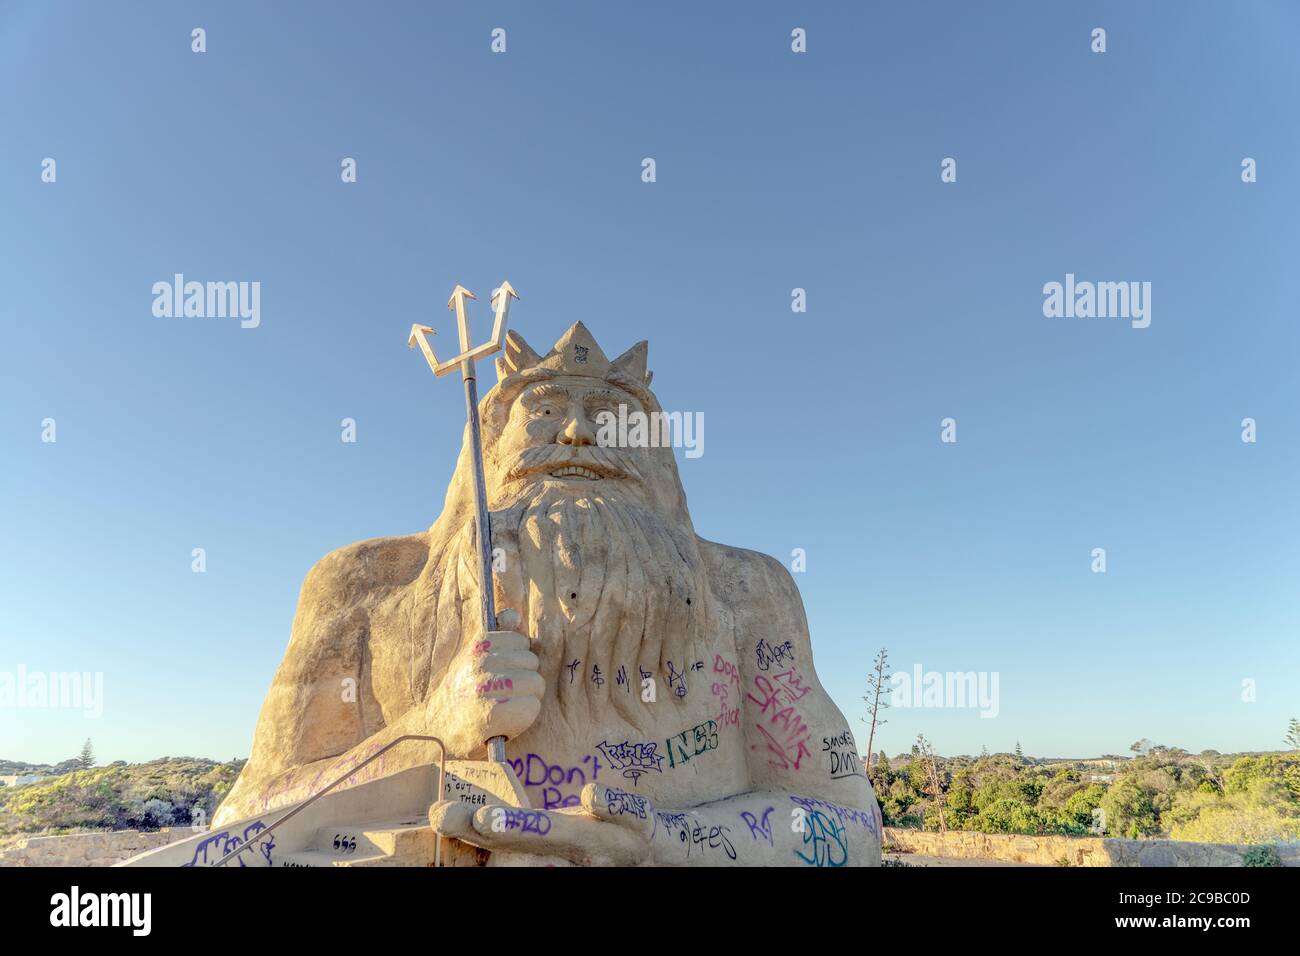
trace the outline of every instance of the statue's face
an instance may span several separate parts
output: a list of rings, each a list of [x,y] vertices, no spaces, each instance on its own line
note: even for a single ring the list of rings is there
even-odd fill
[[[525,434],[525,446],[560,445],[575,451],[597,444],[597,436],[606,415],[618,416],[620,404],[626,406],[628,413],[641,409],[635,398],[623,390],[605,385],[587,383],[581,379],[567,379],[533,385],[522,393],[516,403],[507,430],[520,429]],[[577,465],[569,468],[549,471],[549,477],[568,480],[596,480],[604,478],[624,478],[624,475]]]
[[[497,444],[489,479],[496,490],[510,494],[543,484],[556,488],[570,487],[576,492],[605,492],[624,491],[647,500],[646,476],[653,473],[645,456],[646,448],[603,447],[598,441],[605,413],[618,416],[623,405],[627,416],[644,410],[637,398],[623,389],[592,378],[565,376],[526,386],[515,399]]]

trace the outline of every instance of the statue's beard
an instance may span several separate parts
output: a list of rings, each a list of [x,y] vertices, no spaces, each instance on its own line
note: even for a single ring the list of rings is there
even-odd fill
[[[712,604],[708,581],[693,531],[641,502],[615,481],[585,483],[539,480],[512,506],[491,514],[494,555],[494,595],[497,611],[514,610],[521,616],[520,630],[531,638],[547,688],[542,720],[576,728],[615,713],[633,727],[650,727],[654,704],[642,697],[649,687],[656,699],[683,692],[704,641],[701,637]],[[405,607],[412,640],[411,675],[412,705],[430,682],[439,683],[460,648],[479,636],[478,557],[471,520],[434,548],[420,584]]]
[[[577,483],[548,482],[514,507],[492,516],[494,545],[502,548],[507,566],[500,576],[499,600],[521,613],[523,631],[533,639],[542,675],[566,723],[579,726],[604,717],[610,708],[633,726],[646,726],[651,704],[643,699],[644,679],[652,679],[655,696],[673,694],[689,678],[710,601],[706,576],[693,531],[679,527],[608,481],[588,492]]]

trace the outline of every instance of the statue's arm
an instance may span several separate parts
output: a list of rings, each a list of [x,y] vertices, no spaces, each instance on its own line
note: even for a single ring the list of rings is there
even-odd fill
[[[452,801],[437,803],[431,811],[431,823],[441,833],[493,852],[495,864],[655,865],[660,866],[875,866],[880,860],[879,818],[869,811],[839,805],[819,798],[776,791],[753,791],[680,811],[658,809],[638,793],[591,782],[583,788],[580,806],[554,810],[525,809],[496,805],[475,807]]]
[[[346,549],[326,556],[311,569],[302,586],[288,646],[260,712],[251,761],[270,774],[341,754],[363,738],[363,702],[357,694],[364,667],[370,616],[362,595],[355,594]]]
[[[844,714],[823,688],[816,672],[803,602],[790,572],[774,558],[754,552],[712,545],[718,588],[733,619],[740,718],[751,788],[794,794],[876,814],[878,809],[858,753],[855,737]]]
[[[300,796],[317,777],[358,747],[384,723],[365,679],[369,662],[370,610],[384,592],[379,583],[408,580],[421,566],[428,549],[423,534],[359,542],[326,555],[308,572],[301,590],[287,648],[260,711],[249,760],[218,814],[218,819],[239,818]]]
[[[289,645],[259,716],[252,756],[213,821],[238,819],[304,799],[355,769],[348,781],[355,783],[439,759],[441,752],[432,742],[410,741],[389,752],[383,748],[402,735],[434,735],[444,742],[448,758],[482,756],[491,736],[515,737],[531,725],[539,713],[544,684],[528,639],[516,631],[518,614],[506,608],[497,619],[502,629],[486,635],[465,635],[450,631],[435,635],[456,649],[446,671],[419,697],[381,691],[379,645],[402,641],[404,624],[393,625],[395,592],[413,582],[427,561],[428,545],[425,535],[364,541],[328,555],[309,573],[303,587]]]

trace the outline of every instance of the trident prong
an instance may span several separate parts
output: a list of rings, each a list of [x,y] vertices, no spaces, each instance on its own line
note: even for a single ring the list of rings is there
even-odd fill
[[[465,363],[470,363],[469,375],[473,376],[472,362],[501,350],[505,340],[510,298],[520,298],[508,281],[503,281],[500,287],[494,291],[490,299],[495,309],[495,319],[491,338],[481,345],[470,347],[470,333],[465,299],[477,299],[473,293],[458,284],[448,300],[448,308],[456,312],[461,349],[460,354],[444,361],[438,360],[426,336],[436,334],[431,327],[417,323],[412,325],[407,347],[415,348],[418,344],[435,376],[440,377],[458,368],[464,369]]]
[[[416,323],[412,325],[408,341],[408,348],[414,348],[419,345],[431,369],[437,374],[437,367],[438,363],[433,349],[424,336],[437,334],[431,327]]]

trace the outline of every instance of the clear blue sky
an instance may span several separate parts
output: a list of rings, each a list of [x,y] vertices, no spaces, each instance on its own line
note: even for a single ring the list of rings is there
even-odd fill
[[[1300,534],[1296,316],[1300,6],[1290,2],[901,4],[307,3],[9,3],[0,6],[0,317],[0,670],[103,671],[105,714],[0,709],[0,757],[48,762],[72,756],[90,735],[102,760],[247,755],[259,706],[286,644],[302,577],[323,553],[361,538],[422,530],[437,517],[464,420],[458,384],[434,379],[404,339],[413,320],[450,332],[444,301],[457,281],[478,293],[481,331],[489,291],[505,277],[522,293],[511,322],[540,350],[581,318],[612,356],[644,336],[662,403],[706,415],[705,456],[680,464],[699,533],[776,555],[806,548],[809,569],[799,576],[821,677],[858,730],[868,662],[883,644],[899,667],[1000,673],[1000,716],[984,721],[971,710],[892,710],[879,742],[893,754],[924,732],[942,753],[1011,750],[1049,756],[1123,752],[1138,736],[1191,749],[1275,749],[1300,705]],[[261,281],[261,324],[153,317],[151,285],[179,272],[192,279]],[[1152,282],[1152,323],[1044,318],[1042,285],[1065,277]],[[940,419],[957,419],[957,444],[939,442]],[[808,29],[808,54],[790,52],[792,28]],[[958,159],[958,183],[940,183],[942,158]],[[492,28],[507,29],[507,54],[489,52]],[[1241,183],[1240,161],[1257,159],[1259,182]],[[791,313],[791,288],[807,289],[808,312]],[[359,182],[339,181],[345,156],[357,158]],[[1092,548],[1107,549],[1107,574],[1090,572]],[[1108,30],[1106,54],[1089,51],[1094,26]],[[208,573],[191,573],[192,548],[207,549]],[[190,52],[193,27],[206,28],[208,53]],[[340,442],[342,418],[357,419],[358,442]],[[1245,416],[1258,420],[1258,443],[1239,440]],[[57,183],[40,182],[43,158],[57,159]],[[656,159],[658,182],[641,182],[642,158]],[[40,442],[44,418],[57,420],[57,444]],[[1242,702],[1241,680],[1257,681],[1257,701]]]

